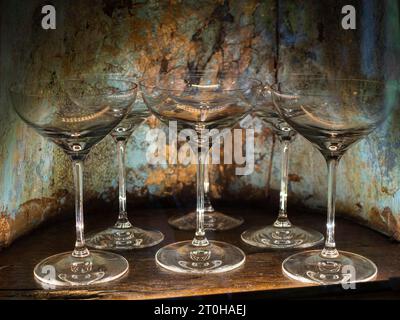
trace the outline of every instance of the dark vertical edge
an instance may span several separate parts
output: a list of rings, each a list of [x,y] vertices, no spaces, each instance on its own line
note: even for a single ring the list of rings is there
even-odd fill
[[[275,55],[274,60],[275,58],[274,65],[274,79],[276,83],[278,80],[279,65],[280,45],[280,0],[276,0],[275,3],[275,11],[276,15],[275,26]]]

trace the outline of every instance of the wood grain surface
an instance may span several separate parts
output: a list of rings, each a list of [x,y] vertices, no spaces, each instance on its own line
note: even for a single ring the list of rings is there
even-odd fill
[[[0,252],[0,298],[7,299],[138,299],[178,298],[198,296],[221,295],[239,293],[252,293],[246,297],[294,297],[319,296],[323,293],[331,292],[326,287],[306,286],[301,283],[292,281],[282,275],[281,264],[284,259],[295,251],[277,251],[259,250],[248,246],[240,240],[241,232],[254,225],[263,225],[273,222],[274,216],[269,209],[235,209],[224,209],[226,213],[242,214],[247,221],[240,227],[231,231],[209,233],[209,238],[221,240],[237,245],[245,251],[247,258],[245,265],[236,271],[218,275],[188,275],[176,274],[163,270],[156,265],[154,258],[155,253],[162,245],[191,238],[192,233],[174,230],[167,223],[167,218],[180,210],[176,209],[161,210],[147,209],[137,210],[130,215],[138,226],[155,228],[163,231],[166,237],[163,243],[153,248],[122,253],[130,262],[130,271],[125,277],[118,281],[105,285],[87,288],[66,290],[45,290],[34,280],[32,271],[36,263],[45,257],[72,249],[74,238],[73,221],[51,221],[31,234],[17,241],[9,248]],[[400,276],[400,246],[388,238],[374,231],[346,220],[337,219],[337,243],[340,249],[354,252],[367,256],[377,264],[379,271],[376,281],[360,287],[377,292],[390,287],[389,279]],[[317,213],[303,213],[301,209],[294,213],[292,208],[291,216],[294,223],[315,228],[324,232],[325,216]],[[115,217],[115,212],[105,209],[95,215],[89,213],[86,223],[87,231],[111,225]],[[340,295],[345,293],[343,289],[332,287],[331,294]]]

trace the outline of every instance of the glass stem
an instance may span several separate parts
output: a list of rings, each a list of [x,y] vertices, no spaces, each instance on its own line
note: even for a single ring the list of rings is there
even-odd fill
[[[73,257],[82,258],[88,256],[90,253],[85,244],[84,231],[83,201],[83,159],[72,159],[73,172],[75,189],[75,202],[76,224],[76,241],[74,250],[72,253]]]
[[[288,228],[292,226],[287,216],[287,198],[288,194],[289,172],[289,149],[291,141],[291,138],[281,139],[282,148],[281,155],[281,173],[280,196],[280,205],[278,217],[276,221],[274,222],[274,226],[278,228]]]
[[[127,214],[127,208],[126,201],[127,203],[126,190],[126,171],[125,167],[126,149],[127,139],[123,138],[119,138],[116,142],[117,142],[117,148],[118,168],[119,190],[119,212],[118,219],[114,227],[123,229],[127,228],[131,228],[132,226],[128,219]]]
[[[325,258],[336,258],[339,254],[336,248],[335,239],[335,211],[336,189],[336,176],[337,166],[339,162],[339,158],[335,157],[330,157],[332,158],[327,158],[328,172],[328,192],[327,215],[327,230],[326,237],[325,246],[320,255]]]
[[[209,166],[208,159],[207,157],[204,168],[204,192],[205,190],[204,198],[205,212],[213,212],[214,210],[214,208],[212,206],[209,195],[209,189],[210,185],[209,178]]]
[[[205,235],[204,221],[205,201],[204,203],[205,191],[204,186],[205,168],[205,164],[207,157],[207,150],[204,146],[203,139],[201,132],[200,133],[200,139],[197,146],[197,171],[196,175],[197,181],[197,199],[196,222],[196,229],[195,236],[192,242],[193,246],[199,246],[203,247],[209,245],[209,242]]]

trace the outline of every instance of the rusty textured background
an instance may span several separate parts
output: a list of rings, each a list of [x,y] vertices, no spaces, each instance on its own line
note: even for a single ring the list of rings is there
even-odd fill
[[[26,1],[2,0],[1,4],[0,55],[0,105],[0,247],[4,247],[51,216],[72,210],[72,182],[69,162],[61,151],[35,133],[20,121],[12,110],[7,92],[10,84],[25,77],[45,78],[96,69],[131,74],[153,73],[160,66],[167,69],[176,64],[189,64],[202,68],[214,64],[226,63],[265,81],[272,81],[277,75],[292,72],[325,72],[347,76],[377,77],[399,69],[400,36],[397,29],[399,16],[397,0],[377,1],[295,0],[235,1],[136,1],[130,0],[42,1],[38,0]],[[369,137],[355,146],[345,155],[339,168],[338,189],[338,211],[400,241],[399,109],[385,124]],[[138,128],[128,145],[128,196],[133,204],[159,203],[190,207],[187,199],[194,198],[194,166],[151,166],[147,164],[145,155],[148,144],[145,139],[148,130],[161,125],[151,118]],[[234,174],[235,165],[212,166],[212,196],[226,201],[240,199],[250,203],[267,201],[265,194],[279,187],[279,150],[270,129],[256,119],[248,123],[256,128],[256,161],[254,174],[239,177]],[[324,208],[326,200],[326,169],[322,157],[301,137],[292,146],[290,200],[300,202],[311,208]],[[115,202],[117,185],[114,146],[109,137],[92,150],[85,169],[85,199],[91,203]],[[50,3],[57,7],[57,31],[43,31],[40,26],[42,5]],[[353,3],[357,9],[357,30],[345,31],[340,28],[341,6]]]

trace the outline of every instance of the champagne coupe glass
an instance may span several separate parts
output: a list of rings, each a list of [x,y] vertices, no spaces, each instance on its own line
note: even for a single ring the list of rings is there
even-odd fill
[[[242,217],[229,215],[223,213],[215,210],[211,202],[209,194],[210,190],[210,182],[209,161],[206,159],[204,171],[204,226],[205,230],[218,231],[224,231],[232,229],[237,227],[241,225],[244,221]],[[193,211],[183,216],[179,215],[173,216],[167,222],[174,227],[180,230],[192,231],[196,229],[196,218],[197,212]]]
[[[397,82],[351,79],[331,79],[305,76],[300,79],[288,77],[286,81],[273,86],[273,101],[286,122],[313,144],[319,150],[326,160],[328,168],[327,232],[324,250],[311,250],[292,255],[285,260],[282,266],[284,274],[299,281],[324,284],[332,284],[346,282],[358,282],[367,281],[375,277],[377,273],[377,267],[372,261],[358,254],[337,250],[334,237],[335,219],[336,173],[339,161],[345,152],[355,143],[373,131],[386,117],[390,111],[398,102],[398,86]],[[347,269],[351,271],[351,279],[349,275]]]
[[[119,214],[115,225],[104,230],[87,235],[86,241],[87,245],[96,249],[115,250],[124,250],[137,249],[155,246],[163,240],[164,236],[160,231],[152,230],[146,230],[133,226],[129,220],[127,210],[125,159],[126,157],[126,146],[128,140],[134,131],[150,114],[146,106],[137,99],[130,110],[127,116],[110,134],[116,144],[118,163],[119,191]],[[108,75],[99,75],[96,77],[111,77]],[[119,79],[120,75],[115,75],[114,78]]]
[[[209,160],[206,159],[204,170],[204,226],[205,230],[216,231],[224,231],[233,229],[239,226],[244,222],[243,218],[239,216],[229,215],[223,213],[219,211],[216,211],[212,205],[210,198],[210,183]],[[172,226],[180,230],[191,231],[196,230],[197,211],[195,210],[183,216],[179,215],[175,215],[168,219],[168,223]],[[208,74],[215,73],[219,70],[213,69],[205,71]],[[199,76],[205,76],[205,74],[199,74]]]
[[[22,120],[37,131],[41,135],[49,139],[64,150],[71,160],[74,176],[75,190],[76,236],[75,247],[73,251],[55,255],[41,261],[34,269],[35,278],[46,285],[55,286],[76,286],[89,285],[108,282],[117,279],[126,273],[128,269],[128,262],[121,256],[113,253],[98,251],[89,251],[86,246],[84,236],[83,203],[83,163],[91,148],[113,130],[126,115],[136,97],[137,85],[131,81],[93,77],[85,80],[69,80],[65,82],[65,86],[58,85],[55,81],[43,82],[36,80],[13,86],[10,91],[13,105],[15,110]]]
[[[210,146],[210,130],[215,129],[227,128],[232,126],[252,110],[252,104],[249,99],[256,95],[256,91],[259,86],[259,82],[248,79],[241,79],[234,70],[230,71],[210,72],[192,72],[184,68],[176,68],[166,73],[161,73],[153,79],[146,79],[140,83],[144,101],[151,111],[164,122],[177,121],[179,129],[192,130],[194,138],[191,144],[194,153],[197,157],[197,215],[195,236],[193,240],[174,243],[161,248],[156,254],[156,262],[161,266],[173,272],[188,273],[218,273],[232,270],[242,265],[246,259],[243,251],[235,246],[224,242],[208,240],[205,234],[204,221],[205,204],[204,199],[204,169],[207,156]]]
[[[281,146],[281,172],[280,195],[280,203],[278,216],[276,221],[271,225],[261,227],[257,226],[244,231],[241,236],[242,240],[250,245],[262,248],[281,249],[303,248],[310,247],[320,244],[324,239],[323,235],[319,232],[307,227],[299,227],[294,225],[289,221],[287,213],[287,207],[289,164],[289,150],[291,143],[295,138],[297,134],[280,116],[273,105],[271,91],[267,85],[258,99],[254,112],[254,114],[270,126],[279,139]]]

